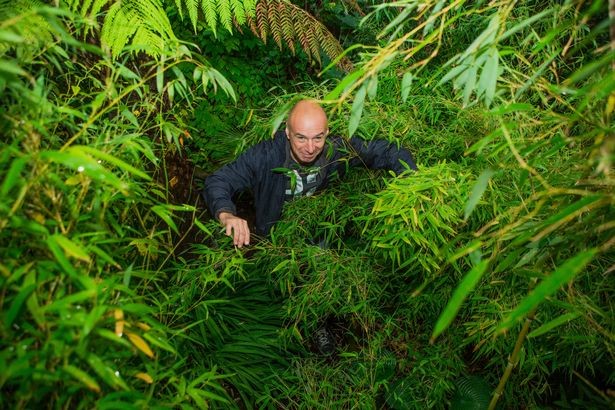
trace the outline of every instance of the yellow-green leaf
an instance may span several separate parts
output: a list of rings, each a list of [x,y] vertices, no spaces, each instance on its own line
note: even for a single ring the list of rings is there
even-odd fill
[[[151,358],[155,357],[153,352],[149,346],[141,336],[131,332],[126,332],[126,334],[135,347],[136,347],[149,357]]]

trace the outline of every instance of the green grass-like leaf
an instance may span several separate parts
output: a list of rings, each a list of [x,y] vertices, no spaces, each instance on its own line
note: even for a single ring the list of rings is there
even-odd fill
[[[570,281],[593,259],[597,252],[596,248],[580,252],[566,261],[561,265],[552,273],[542,280],[530,294],[520,302],[518,306],[503,320],[496,330],[498,332],[504,332],[521,319],[529,312],[545,300],[549,296],[553,294],[565,284]]]

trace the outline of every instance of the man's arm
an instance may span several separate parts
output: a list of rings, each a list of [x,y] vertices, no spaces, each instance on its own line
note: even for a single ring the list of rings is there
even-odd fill
[[[350,144],[357,153],[359,157],[354,162],[359,162],[372,169],[383,169],[392,170],[398,175],[407,169],[402,162],[406,164],[413,170],[417,170],[417,167],[410,151],[402,147],[398,147],[397,145],[381,139],[369,141],[364,140],[358,137],[351,137]]]
[[[250,238],[250,231],[246,220],[236,216],[236,207],[232,200],[233,196],[239,192],[251,188],[254,180],[254,168],[257,154],[254,149],[250,149],[239,157],[233,162],[224,166],[205,179],[205,183],[203,194],[206,204],[211,214],[225,227],[226,235],[233,236],[233,241],[235,246],[241,247],[249,244]]]

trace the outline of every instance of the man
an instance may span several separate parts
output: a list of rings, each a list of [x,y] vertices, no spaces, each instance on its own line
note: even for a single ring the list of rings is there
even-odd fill
[[[233,237],[234,246],[241,247],[250,243],[250,229],[246,220],[236,215],[236,207],[231,198],[238,192],[250,189],[254,196],[256,217],[255,228],[257,234],[268,235],[271,228],[281,217],[284,202],[303,195],[309,195],[324,188],[335,175],[344,173],[347,165],[352,166],[362,164],[373,169],[389,169],[398,174],[406,170],[406,165],[416,171],[416,166],[410,152],[382,140],[367,142],[355,136],[346,142],[339,137],[327,137],[329,133],[327,115],[317,102],[310,100],[302,100],[293,107],[288,116],[285,131],[279,130],[272,140],[263,141],[249,149],[233,162],[219,169],[205,180],[204,197],[210,211],[226,229],[226,235]]]

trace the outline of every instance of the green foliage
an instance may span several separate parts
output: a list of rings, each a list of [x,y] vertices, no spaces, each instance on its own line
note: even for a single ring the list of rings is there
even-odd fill
[[[34,1],[0,2],[0,406],[4,408],[72,407],[81,408],[452,408],[499,403],[504,407],[609,408],[613,383],[613,261],[612,125],[615,83],[604,2],[574,4],[443,2],[330,2],[303,12],[289,2],[192,1],[169,3],[100,1],[44,7]],[[175,173],[186,146],[199,167],[208,172],[282,125],[287,108],[301,95],[326,100],[332,133],[383,139],[411,148],[421,167],[400,177],[358,167],[320,194],[288,203],[271,236],[246,249],[234,249],[216,221],[206,219],[198,202],[174,203],[174,186],[192,190],[190,176]],[[342,19],[352,9],[341,32],[358,67],[343,79],[316,83],[307,59],[317,59],[329,36],[312,16]],[[271,36],[278,45],[286,44],[299,57],[266,47],[248,35],[230,35],[232,25],[245,19],[262,41]],[[335,353],[321,357],[313,336],[325,324],[335,338]],[[177,38],[190,38],[209,59],[202,58]],[[188,16],[192,30],[181,27],[175,15]],[[364,10],[374,10],[358,28],[356,18]],[[216,40],[202,27],[215,27]]]

